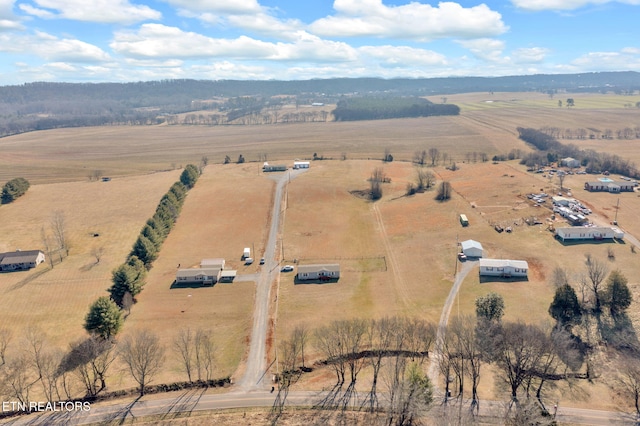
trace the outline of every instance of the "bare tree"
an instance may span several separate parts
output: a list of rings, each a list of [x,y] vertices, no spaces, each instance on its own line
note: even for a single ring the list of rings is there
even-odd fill
[[[294,328],[292,335],[292,338],[296,345],[300,347],[301,363],[301,367],[305,370],[305,349],[309,341],[310,335],[308,328],[304,325],[299,325]]]
[[[435,176],[433,172],[426,170],[417,170],[417,190],[429,189],[434,186],[435,182]]]
[[[566,178],[566,173],[562,171],[559,171],[557,174],[558,179],[560,186],[560,188],[561,192],[564,188],[563,186],[565,178]]]
[[[0,384],[4,384],[4,389],[0,389],[0,393],[6,396],[10,397],[23,404],[28,404],[30,400],[31,388],[37,383],[38,379],[31,369],[31,364],[29,356],[26,352],[21,352],[16,356],[9,360],[4,368],[0,372]]]
[[[608,269],[605,264],[597,259],[595,259],[589,254],[585,257],[587,258],[586,263],[588,283],[589,288],[593,294],[594,298],[594,311],[597,313],[601,312],[602,299],[601,293],[604,280],[608,273]]]
[[[372,370],[372,379],[370,391],[363,402],[362,407],[368,406],[369,412],[374,412],[379,408],[378,391],[378,384],[383,358],[389,352],[392,343],[395,339],[404,340],[404,328],[400,326],[399,318],[395,317],[393,318],[385,318],[369,321],[366,336],[367,345],[371,353],[369,360]]]
[[[464,373],[471,379],[472,395],[471,410],[477,414],[479,411],[479,405],[478,388],[480,380],[481,368],[483,362],[482,355],[482,349],[476,331],[476,322],[474,318],[470,316],[453,317],[449,330],[453,335],[455,339],[458,352],[465,364]]]
[[[408,363],[407,358],[399,355],[391,358],[386,370],[387,393],[389,397],[389,405],[387,411],[387,424],[399,426],[416,424],[418,419],[426,414],[430,407],[433,401],[433,387],[428,377],[423,371],[422,367],[417,363]]]
[[[384,182],[385,176],[383,169],[379,167],[374,169],[370,178],[370,198],[373,200],[379,200],[382,196],[382,189],[381,184]]]
[[[440,153],[438,149],[436,148],[429,148],[428,153],[429,158],[431,162],[431,166],[433,166],[437,165],[440,157]]]
[[[13,335],[12,331],[8,328],[4,327],[0,327],[0,363],[1,361],[0,367],[6,364],[6,352],[10,342],[11,342]]]
[[[64,212],[58,210],[53,213],[50,223],[55,243],[57,244],[57,248],[64,251],[67,256],[69,255],[69,244],[67,234],[67,228],[65,216]]]
[[[146,387],[153,378],[160,372],[164,362],[164,348],[160,343],[159,338],[153,333],[147,330],[140,330],[124,338],[119,345],[119,354],[121,359],[125,364],[134,380],[140,385],[140,396],[144,395]]]
[[[192,371],[194,362],[195,354],[194,342],[195,338],[194,332],[189,328],[179,330],[173,341],[172,347],[179,359],[184,370],[187,375],[188,381],[192,383]]]
[[[272,422],[275,423],[283,411],[290,388],[300,378],[301,372],[297,367],[297,360],[300,356],[301,352],[301,342],[297,337],[292,337],[291,339],[281,342],[278,353],[279,373],[277,378],[278,388],[278,392],[274,401],[271,412],[272,416]]]
[[[640,419],[640,361],[635,357],[629,355],[621,359],[617,377],[616,376],[617,391],[621,393],[627,400],[631,401],[635,409],[635,416]]]
[[[116,346],[114,342],[92,334],[89,338],[79,341],[70,344],[70,350],[63,358],[58,369],[57,374],[61,376],[66,373],[71,372],[75,373],[80,380],[84,388],[86,396],[93,397],[97,395],[105,389],[108,371],[115,360],[117,356]]]
[[[451,184],[447,181],[443,181],[438,188],[436,199],[440,201],[445,201],[450,199],[451,197]]]
[[[421,151],[419,150],[414,152],[413,158],[413,162],[422,166],[423,165],[425,164],[427,156],[427,151],[423,150]]]
[[[213,376],[216,348],[216,347],[213,337],[213,333],[209,330],[199,328],[196,332],[194,340],[195,350],[195,367],[197,372],[198,380],[212,380]]]
[[[96,259],[96,264],[98,264],[104,254],[105,250],[104,246],[97,246],[93,248],[92,248],[91,252],[92,256]]]
[[[52,239],[50,235],[46,231],[44,225],[41,228],[41,240],[43,244],[46,258],[49,260],[50,267],[53,269],[54,268],[53,249],[52,250],[53,244]]]
[[[127,314],[127,316],[130,315],[131,309],[134,303],[134,299],[132,293],[126,290],[122,297],[122,301],[121,302],[123,311],[124,310],[126,310]]]

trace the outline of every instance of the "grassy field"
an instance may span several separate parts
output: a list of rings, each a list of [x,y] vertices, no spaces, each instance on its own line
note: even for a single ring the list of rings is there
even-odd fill
[[[292,273],[279,276],[276,339],[286,338],[296,324],[311,327],[339,318],[410,315],[437,322],[456,273],[456,242],[474,238],[483,244],[486,257],[528,260],[531,269],[528,282],[481,282],[475,271],[464,282],[452,314],[473,312],[474,299],[493,290],[504,296],[507,320],[549,321],[547,310],[554,293],[548,278],[555,267],[566,267],[575,278],[584,271],[585,253],[607,260],[607,248],[612,247],[616,259],[606,261],[610,269],[619,269],[629,278],[636,300],[640,300],[640,285],[631,278],[640,274],[640,264],[628,243],[561,245],[546,228],[550,210],[533,206],[525,196],[531,192],[557,193],[558,182],[528,172],[516,163],[467,163],[468,152],[505,153],[513,148],[528,149],[517,137],[516,126],[539,126],[616,128],[637,121],[638,112],[617,104],[636,101],[623,96],[575,96],[576,109],[557,108],[557,98],[528,93],[451,95],[447,101],[462,105],[461,116],[367,122],[210,127],[165,126],[64,129],[32,133],[0,139],[0,181],[23,175],[33,183],[26,195],[12,204],[0,206],[0,251],[40,248],[42,227],[47,227],[54,211],[65,212],[71,243],[71,255],[52,270],[43,265],[32,271],[0,275],[0,308],[3,326],[11,327],[18,336],[28,325],[40,326],[59,349],[83,336],[82,322],[90,303],[110,286],[111,271],[123,262],[145,220],[151,216],[158,201],[180,174],[180,166],[207,156],[211,163],[188,196],[180,217],[149,274],[147,284],[125,325],[123,335],[144,327],[159,333],[166,346],[185,327],[212,329],[219,349],[217,363],[219,376],[240,374],[251,327],[254,291],[254,282],[238,282],[206,288],[171,288],[177,265],[197,266],[202,258],[221,257],[240,274],[255,274],[260,266],[245,267],[240,260],[243,247],[251,247],[257,259],[265,249],[274,181],[260,172],[258,158],[266,153],[271,163],[291,163],[294,158],[311,158],[314,153],[336,160],[313,162],[310,170],[290,182],[285,199],[284,226],[280,240],[282,263],[341,263],[343,276],[336,284],[294,284]],[[434,191],[405,196],[407,183],[414,182],[417,170],[409,161],[415,151],[434,147],[449,154],[460,167],[454,173],[440,165],[432,169],[440,179],[452,182],[453,198],[445,203],[434,200]],[[564,180],[575,196],[589,205],[602,220],[611,221],[619,198],[618,220],[624,230],[640,237],[640,224],[635,219],[640,203],[637,193],[615,195],[582,191],[588,177],[575,175]],[[383,185],[383,198],[374,204],[353,194],[369,187],[368,177],[379,166],[392,181]],[[637,141],[586,141],[584,146],[616,153],[620,148],[627,158],[640,158]],[[185,379],[171,353],[159,382]],[[112,182],[89,182],[88,175],[99,168]],[[234,161],[241,153],[252,163],[220,165],[226,154]],[[120,372],[110,385],[117,388],[134,385]],[[326,373],[320,372],[308,382],[310,387],[323,386]],[[387,164],[377,160],[388,147],[397,160]],[[97,264],[90,250],[103,246],[106,254]],[[461,212],[469,216],[470,226],[462,229],[457,218]],[[496,233],[493,224],[513,227],[513,233]],[[527,226],[523,218],[541,218],[543,225]],[[640,314],[633,308],[632,321],[640,326]]]

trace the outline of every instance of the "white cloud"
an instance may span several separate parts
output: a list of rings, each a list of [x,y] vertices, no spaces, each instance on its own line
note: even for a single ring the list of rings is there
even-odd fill
[[[108,54],[98,47],[94,45],[75,39],[60,39],[47,33],[37,32],[33,35],[0,35],[0,51],[29,55],[35,55],[48,61],[61,62],[73,62],[88,63],[109,61],[111,59]]]
[[[58,18],[89,22],[112,23],[128,24],[148,20],[157,20],[161,18],[161,13],[145,5],[135,5],[126,0],[34,0],[35,7],[28,4],[21,4],[20,7],[26,13],[43,18]]]
[[[399,6],[386,6],[379,0],[335,0],[334,5],[337,14],[320,19],[310,24],[309,29],[313,33],[324,36],[370,36],[429,40],[447,37],[462,38],[473,38],[493,36],[504,33],[508,28],[502,21],[502,16],[484,4],[464,9],[460,4],[452,2],[440,2],[437,7],[415,2]]]
[[[138,32],[121,31],[115,34],[114,41],[110,42],[110,47],[115,51],[127,57],[156,59],[163,58],[185,58],[197,59],[222,57],[226,58],[285,61],[297,60],[326,61],[347,61],[355,59],[356,53],[354,49],[344,43],[323,40],[313,35],[300,31],[295,34],[295,40],[290,43],[276,43],[266,42],[243,36],[233,39],[212,38],[193,32],[186,32],[178,28],[157,24],[143,24]]]
[[[614,71],[629,70],[636,70],[640,68],[640,56],[636,53],[630,54],[626,51],[619,52],[592,52],[584,55],[570,62],[571,66],[581,69],[585,69],[593,71],[598,70],[610,70]]]
[[[539,47],[533,47],[531,48],[523,48],[515,49],[512,53],[512,57],[515,63],[528,64],[535,63],[539,63],[543,62],[548,52],[548,49]]]
[[[484,39],[468,40],[457,41],[460,44],[466,48],[477,58],[487,61],[494,62],[498,62],[502,60],[501,55],[504,49],[504,42],[496,39],[482,38]]]
[[[445,56],[432,51],[404,46],[396,46],[387,45],[383,46],[364,46],[357,49],[364,56],[376,61],[382,66],[387,67],[405,68],[429,66],[429,67],[438,66],[446,66],[448,62]]]
[[[572,10],[581,8],[590,5],[600,5],[614,2],[632,5],[640,5],[640,0],[511,0],[513,5],[519,8],[535,11],[546,10]]]
[[[191,11],[206,12],[211,12],[225,14],[247,14],[256,13],[262,11],[262,8],[256,0],[162,0],[165,2],[179,8]]]
[[[0,31],[22,29],[22,25],[17,17],[13,14],[13,6],[16,0],[0,0]]]

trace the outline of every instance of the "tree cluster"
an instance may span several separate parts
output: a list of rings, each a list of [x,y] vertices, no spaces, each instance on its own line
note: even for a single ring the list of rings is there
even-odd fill
[[[435,104],[423,98],[413,97],[363,97],[359,98],[351,98],[338,102],[336,109],[332,111],[336,121],[378,120],[383,119],[414,117],[424,117],[442,115],[458,115],[460,111],[458,105],[448,104]]]
[[[30,186],[30,183],[24,178],[19,177],[13,179],[9,181],[3,186],[2,191],[1,200],[2,204],[7,204],[13,202],[13,201],[26,193]]]
[[[579,160],[587,172],[592,173],[599,173],[603,171],[608,171],[612,173],[616,173],[635,178],[640,178],[640,173],[635,164],[616,155],[605,153],[599,153],[593,150],[583,150],[572,144],[562,144],[554,137],[554,133],[546,129],[537,130],[535,129],[518,127],[519,136],[522,140],[535,147],[539,152],[529,153],[522,158],[521,164],[525,164],[529,167],[535,167],[544,166],[565,157],[571,157]]]

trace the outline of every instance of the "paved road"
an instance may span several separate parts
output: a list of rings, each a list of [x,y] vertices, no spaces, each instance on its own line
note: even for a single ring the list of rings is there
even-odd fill
[[[282,206],[283,193],[288,182],[304,171],[300,170],[290,170],[282,174],[272,174],[268,176],[276,180],[276,184],[270,228],[264,254],[265,262],[256,280],[256,291],[253,324],[248,355],[245,365],[244,375],[237,381],[238,389],[246,391],[270,388],[270,378],[268,372],[266,348],[269,323],[269,311],[271,299],[271,284],[278,278],[279,266],[278,238],[280,226],[280,217]]]
[[[92,406],[90,411],[63,413],[37,413],[12,419],[8,424],[19,426],[29,425],[33,426],[46,425],[78,425],[111,423],[118,424],[134,421],[138,418],[154,415],[163,420],[171,420],[180,414],[181,418],[187,413],[202,411],[273,406],[275,395],[265,391],[235,392],[224,394],[204,394],[204,390],[198,389],[174,394],[170,397],[161,399],[136,401],[111,405]],[[564,423],[602,426],[615,425],[630,425],[635,424],[631,418],[621,413],[564,407],[559,407],[556,416],[557,420]],[[321,398],[323,394],[316,392],[291,392],[287,399],[287,406],[311,406]],[[504,411],[504,404],[491,401],[481,401],[480,407],[482,416],[494,415],[500,417]],[[451,405],[449,409],[458,410],[456,406]]]

